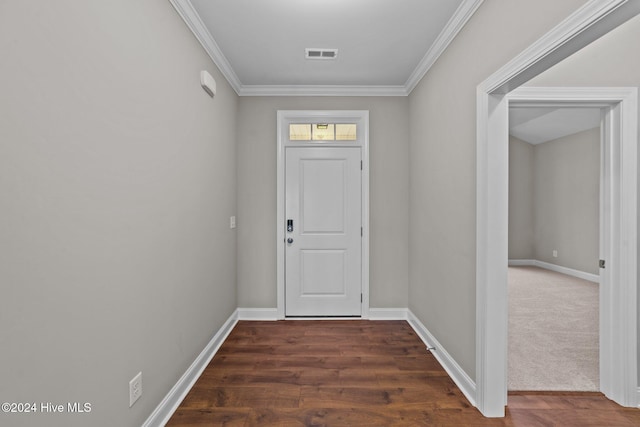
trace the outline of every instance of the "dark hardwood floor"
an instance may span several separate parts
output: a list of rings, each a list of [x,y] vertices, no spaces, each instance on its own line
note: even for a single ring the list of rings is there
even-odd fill
[[[624,409],[598,393],[510,393],[506,417],[501,419],[486,419],[468,401],[405,321],[326,320],[318,321],[239,322],[167,425],[172,426],[453,426],[579,426],[640,427],[640,409]]]

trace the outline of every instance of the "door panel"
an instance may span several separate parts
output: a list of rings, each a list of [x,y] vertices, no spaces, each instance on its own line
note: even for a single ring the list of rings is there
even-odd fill
[[[310,297],[323,295],[346,296],[346,251],[342,250],[301,250],[300,281],[301,279],[300,293],[300,297]]]
[[[346,316],[361,315],[361,267],[362,263],[361,232],[361,172],[360,168],[361,152],[360,147],[288,147],[286,151],[286,218],[293,221],[293,231],[286,231],[286,248],[285,271],[285,315],[290,316]]]
[[[345,202],[346,192],[344,187],[345,179],[345,170],[347,165],[345,159],[302,159],[300,167],[300,192],[302,213],[301,218],[302,233],[317,233],[340,234],[344,233],[345,227]]]

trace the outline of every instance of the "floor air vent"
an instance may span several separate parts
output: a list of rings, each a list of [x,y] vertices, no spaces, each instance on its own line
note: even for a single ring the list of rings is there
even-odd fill
[[[327,49],[305,48],[305,59],[337,59],[338,49]]]

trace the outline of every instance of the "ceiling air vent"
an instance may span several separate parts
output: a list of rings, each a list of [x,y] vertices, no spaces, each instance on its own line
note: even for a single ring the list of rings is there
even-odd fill
[[[337,59],[338,49],[325,49],[309,48],[305,48],[305,59]]]

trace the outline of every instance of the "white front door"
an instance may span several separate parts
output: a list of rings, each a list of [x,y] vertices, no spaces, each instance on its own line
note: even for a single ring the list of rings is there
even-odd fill
[[[362,257],[362,200],[361,147],[287,147],[285,171],[286,202],[285,263],[285,316],[360,316],[362,312],[362,281],[361,277]]]

